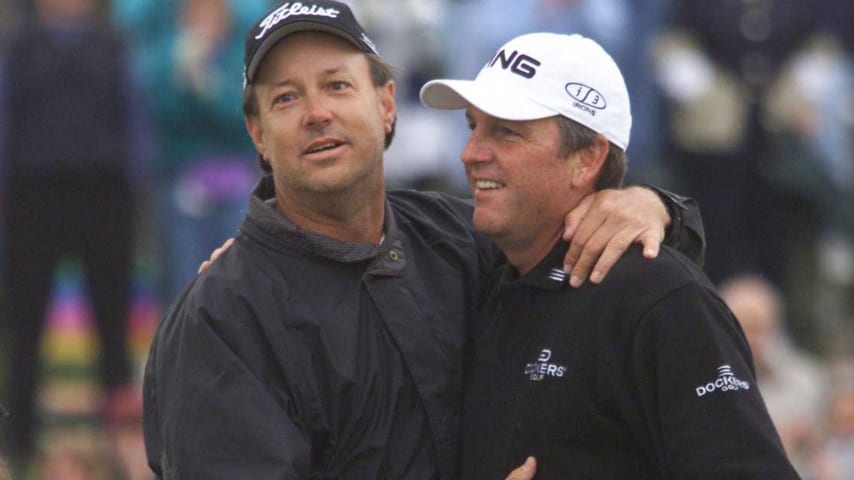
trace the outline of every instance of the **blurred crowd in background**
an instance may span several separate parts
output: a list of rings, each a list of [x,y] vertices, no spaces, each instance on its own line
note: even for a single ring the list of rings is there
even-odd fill
[[[847,0],[464,0],[353,0],[349,2],[385,58],[398,67],[398,131],[385,163],[390,187],[440,190],[469,195],[458,157],[468,133],[462,114],[431,111],[419,106],[418,90],[426,80],[441,77],[472,77],[506,39],[531,31],[575,32],[596,39],[614,56],[627,79],[634,121],[629,159],[630,183],[653,183],[699,200],[708,244],[704,268],[743,325],[753,352],[760,388],[790,456],[805,479],[854,480],[854,96],[854,2]],[[243,39],[249,25],[275,3],[270,0],[1,0],[0,5],[0,204],[3,286],[0,301],[2,403],[12,414],[0,420],[3,456],[20,478],[64,479],[146,479],[139,384],[146,346],[131,348],[128,325],[141,277],[149,278],[157,317],[180,293],[212,250],[237,231],[249,191],[261,174],[241,114]],[[58,270],[69,257],[78,263],[96,340],[91,373],[97,393],[87,397],[92,407],[82,421],[50,426],[50,395],[45,393],[44,333]]]

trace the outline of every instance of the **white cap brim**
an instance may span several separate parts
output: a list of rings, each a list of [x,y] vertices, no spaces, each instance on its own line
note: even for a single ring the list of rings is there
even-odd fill
[[[493,83],[462,80],[441,79],[430,81],[423,86],[420,92],[420,98],[423,104],[431,108],[449,110],[464,109],[471,105],[484,112],[497,118],[520,121],[540,119],[560,115],[555,110],[540,104],[514,90],[502,88],[496,88]]]

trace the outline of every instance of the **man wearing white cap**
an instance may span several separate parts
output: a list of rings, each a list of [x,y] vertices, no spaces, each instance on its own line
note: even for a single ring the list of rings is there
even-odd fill
[[[537,478],[632,479],[663,478],[746,479],[796,479],[756,387],[749,349],[737,322],[696,264],[667,246],[654,261],[643,260],[639,249],[633,249],[617,262],[602,285],[569,289],[560,265],[568,246],[561,240],[563,210],[598,189],[618,187],[624,175],[631,123],[628,93],[618,66],[598,44],[581,36],[538,33],[517,37],[502,47],[473,81],[438,80],[427,83],[420,93],[424,104],[439,109],[464,109],[472,134],[461,156],[474,197],[474,226],[497,243],[509,260],[472,327],[473,346],[466,373],[462,477],[468,479],[495,479],[530,456],[537,458]]]

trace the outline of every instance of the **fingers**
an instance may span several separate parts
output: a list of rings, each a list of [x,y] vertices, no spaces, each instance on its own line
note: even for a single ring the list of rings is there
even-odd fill
[[[215,256],[211,258],[214,260],[225,251],[232,246],[234,242],[234,238],[233,237],[228,239],[223,243],[223,245],[214,251]]]
[[[234,241],[234,238],[228,238],[223,244],[223,245],[215,249],[212,253],[209,259],[205,261],[201,264],[197,273],[201,273],[206,269],[220,256],[227,250],[231,247]]]
[[[593,243],[594,245],[601,241],[605,241],[602,251],[592,250],[587,254],[590,256],[590,263],[596,262],[589,276],[591,283],[598,284],[602,281],[610,270],[631,245],[636,237],[635,232],[628,229],[623,229],[610,238],[598,239]],[[572,276],[584,279],[587,273],[583,270],[576,273],[575,270]],[[587,263],[580,260],[579,265],[584,267]],[[580,286],[580,283],[572,286]]]
[[[212,262],[210,260],[206,260],[201,263],[199,268],[197,272],[197,274],[202,272],[208,268]]]
[[[533,457],[528,457],[524,464],[512,471],[508,477],[506,477],[506,480],[532,480],[536,472],[536,459]]]
[[[592,283],[599,283],[607,272],[625,251],[635,237],[634,233],[627,229],[606,220],[603,224],[598,227],[584,244],[579,246],[581,251],[570,274],[570,286],[579,287],[590,275]],[[620,229],[615,231],[615,226]],[[603,255],[606,255],[603,262]]]
[[[597,284],[601,282],[610,270],[633,243],[643,244],[643,255],[647,258],[656,258],[663,240],[665,224],[661,211],[666,213],[666,209],[655,194],[645,189],[634,187],[626,190],[603,190],[585,198],[578,207],[565,217],[565,233],[564,238],[571,237],[571,243],[564,261],[564,270],[569,274],[571,287],[579,287],[589,276],[592,283]]]
[[[637,242],[643,244],[643,256],[648,259],[652,259],[657,257],[660,249],[660,245],[664,242],[664,232],[660,230],[648,230],[639,236]]]
[[[581,200],[578,205],[569,212],[565,217],[563,239],[567,241],[571,241],[582,221],[587,215],[593,203],[594,196],[588,195]]]
[[[579,246],[580,252],[570,273],[570,286],[578,288],[589,277],[592,284],[600,284],[611,269],[626,252],[633,243],[640,243],[644,245],[644,256],[649,259],[657,256],[662,234],[654,230],[639,230],[633,225],[620,224],[615,221],[607,221],[594,232],[583,246]]]
[[[564,269],[567,273],[571,273],[575,268],[580,259],[585,248],[591,237],[602,225],[607,218],[601,214],[601,209],[596,209],[592,212],[594,201],[594,196],[586,196],[582,202],[565,217],[565,228],[564,239],[571,242],[570,247],[564,261]],[[585,269],[583,267],[578,270],[579,273]]]

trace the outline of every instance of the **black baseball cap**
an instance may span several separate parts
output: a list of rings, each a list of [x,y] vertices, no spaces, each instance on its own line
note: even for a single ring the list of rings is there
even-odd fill
[[[261,62],[270,49],[285,36],[301,31],[319,31],[335,35],[349,42],[365,53],[378,54],[375,46],[356,19],[348,6],[340,2],[329,0],[316,0],[303,2],[285,2],[268,12],[258,24],[252,27],[247,35],[245,43],[244,72],[244,87],[254,81]]]

